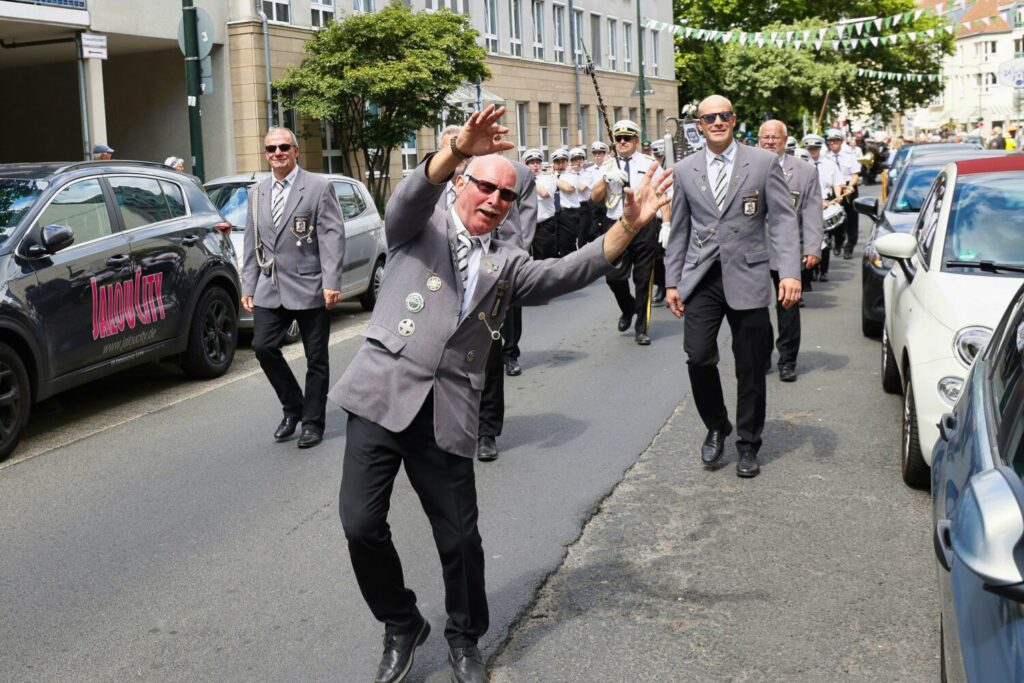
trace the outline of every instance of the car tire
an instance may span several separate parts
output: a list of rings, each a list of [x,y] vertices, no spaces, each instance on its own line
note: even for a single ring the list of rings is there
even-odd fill
[[[297,320],[294,319],[286,331],[284,339],[284,344],[292,344],[298,341],[301,336],[299,325]]]
[[[877,338],[882,336],[884,324],[879,321],[872,320],[862,314],[862,335],[869,338]]]
[[[32,401],[31,390],[25,365],[18,353],[10,345],[0,342],[0,461],[5,459],[13,452],[20,441],[29,417]]]
[[[360,296],[359,301],[363,309],[367,311],[373,310],[375,306],[384,275],[384,259],[380,258],[375,263],[371,274],[367,290]]]
[[[883,325],[881,347],[881,377],[882,387],[885,392],[891,394],[896,394],[900,393],[902,386],[896,359],[890,345],[887,332]]]
[[[195,378],[206,379],[218,377],[225,373],[232,361],[237,344],[237,312],[234,308],[233,300],[223,288],[214,286],[205,291],[197,304],[191,323],[187,348],[183,356],[181,365],[186,375]]]
[[[913,489],[928,489],[930,484],[930,469],[924,460],[920,447],[919,435],[913,387],[908,373],[906,386],[904,390],[904,400],[901,439],[901,471],[904,482]]]

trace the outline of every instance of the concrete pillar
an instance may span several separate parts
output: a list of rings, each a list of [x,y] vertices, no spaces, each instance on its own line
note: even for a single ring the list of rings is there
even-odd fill
[[[109,141],[107,135],[103,75],[103,59],[85,59],[85,68],[86,102],[89,115],[89,133],[92,144],[106,144],[117,150],[116,141]]]

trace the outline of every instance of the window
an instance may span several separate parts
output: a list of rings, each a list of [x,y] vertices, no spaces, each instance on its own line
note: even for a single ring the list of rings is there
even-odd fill
[[[655,116],[655,126],[656,134],[658,138],[664,137],[665,133],[664,128],[665,118],[663,109],[657,109]]]
[[[997,41],[983,41],[975,44],[975,48],[976,56],[982,61],[989,61],[992,57],[996,55],[997,49]]]
[[[570,39],[573,43],[574,64],[581,65],[585,63],[585,59],[583,55],[581,44],[583,28],[583,10],[573,9],[573,31],[571,34]]]
[[[593,14],[592,13],[590,18],[591,24],[590,51],[591,57],[596,67],[602,67],[604,64],[603,60],[601,16]]]
[[[538,119],[540,134],[540,145],[539,149],[544,153],[545,160],[547,160],[547,152],[549,145],[549,141],[548,124],[550,105],[549,103],[538,103]]]
[[[613,107],[613,118],[610,123],[614,126],[615,123],[623,118],[622,113],[622,107]]]
[[[459,13],[458,4],[458,0],[436,0],[436,9],[448,8],[452,13]],[[435,8],[435,0],[425,0],[425,8],[429,11],[433,11]],[[465,0],[463,7],[463,13],[468,15],[468,0]],[[406,4],[410,4],[410,0],[405,0]]]
[[[997,82],[995,73],[990,72],[981,73],[975,74],[976,81],[976,85],[982,92],[986,94],[990,92],[993,86],[995,86]]]
[[[565,63],[565,45],[564,6],[554,4],[553,9],[554,52],[554,61],[557,63]]]
[[[570,107],[568,104],[559,104],[559,118],[560,140],[562,146],[567,147],[569,146],[569,129]]]
[[[334,13],[333,0],[311,0],[311,26],[315,28],[321,28],[334,20]]]
[[[342,139],[340,127],[336,122],[324,120],[321,123],[321,142],[324,171],[328,173],[343,173],[343,158]]]
[[[414,130],[407,137],[404,142],[401,150],[403,175],[407,175],[413,171],[419,163],[417,149],[417,135]]]
[[[110,235],[114,232],[98,179],[91,179],[71,184],[59,191],[49,205],[40,215],[37,221],[39,225],[59,224],[71,227],[75,234],[74,244],[77,245]]]
[[[596,121],[597,139],[603,142],[609,142],[605,140],[606,128],[605,129],[603,118],[600,110],[598,109],[595,113],[596,117]]]
[[[589,123],[590,109],[589,105],[581,105],[579,114],[579,118],[581,127],[580,136],[582,139],[581,144],[585,147],[590,144]]]
[[[644,74],[649,73],[650,56],[645,54],[644,53],[647,42],[647,29],[641,27],[638,40],[638,75],[639,73],[639,69],[643,69]]]
[[[484,0],[484,23],[485,45],[487,51],[493,53],[497,53],[499,48],[498,33],[497,0]]]
[[[532,5],[533,35],[533,55],[536,60],[544,60],[544,5],[542,0],[533,0]]]
[[[1013,21],[1014,28],[1020,28],[1024,27],[1024,7],[1018,5],[1015,12],[1014,17],[1014,23]]]
[[[269,21],[288,23],[290,19],[290,0],[263,0],[262,5],[263,11],[266,15]]]
[[[918,239],[920,256],[919,262],[927,269],[938,226],[946,188],[946,176],[941,174],[934,184],[919,215],[915,230],[916,235]]]
[[[618,25],[616,20],[610,18],[607,23],[607,68],[611,70],[615,70],[617,57],[616,53],[617,47],[616,34]]]
[[[342,210],[343,219],[351,219],[359,216],[366,210],[367,206],[361,193],[357,187],[351,182],[339,181],[331,181]]]
[[[628,22],[623,22],[623,71],[630,73],[632,70],[632,46],[633,42],[632,37],[632,24]]]
[[[294,132],[296,129],[297,116],[295,109],[285,109],[283,93],[276,89],[272,91],[272,109],[271,113],[273,122],[275,126],[287,127]]]
[[[517,126],[517,144],[520,155],[524,152],[528,145],[528,103],[521,102],[516,104]]]
[[[522,37],[521,14],[520,0],[509,0],[510,30],[510,51],[513,56],[522,57]]]
[[[167,203],[170,214],[170,218],[178,218],[187,215],[183,194],[181,187],[172,182],[161,180],[160,185]]]
[[[651,34],[651,58],[650,58],[652,73],[655,77],[659,75],[659,49],[660,35],[658,31],[652,29]]]
[[[637,116],[637,108],[633,107],[629,107],[629,119],[634,122],[639,123]]]
[[[1014,39],[1014,49],[1015,57],[1024,57],[1024,37]]]
[[[353,0],[353,10],[357,13],[370,13],[374,11],[373,0]]]
[[[170,212],[159,183],[156,179],[133,177],[114,177],[109,179],[123,220],[125,229],[129,230],[170,219]]]

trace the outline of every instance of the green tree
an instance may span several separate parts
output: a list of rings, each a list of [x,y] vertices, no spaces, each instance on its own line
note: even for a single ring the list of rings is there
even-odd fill
[[[883,81],[856,76],[858,68],[895,72],[938,73],[944,55],[953,53],[953,37],[939,30],[933,39],[921,34],[919,42],[877,45],[865,44],[851,50],[835,50],[825,46],[819,51],[766,45],[709,43],[677,36],[676,62],[680,104],[695,103],[710,93],[720,93],[733,100],[743,120],[755,127],[766,113],[794,123],[805,113],[815,120],[829,92],[827,113],[833,113],[841,101],[852,109],[864,107],[884,117],[925,103],[942,90],[942,81]],[[674,0],[676,23],[688,26],[750,32],[799,30],[828,26],[846,18],[885,17],[917,9],[914,0],[791,0],[782,3],[770,0]],[[942,26],[943,20],[924,14],[916,20],[902,22],[894,28],[865,34],[861,37],[911,31],[921,32]]]
[[[357,14],[327,25],[306,43],[307,58],[273,85],[288,94],[289,104],[308,117],[335,121],[342,132],[344,172],[357,178],[369,170],[367,184],[378,206],[384,207],[392,151],[422,126],[438,126],[448,96],[463,84],[488,77],[484,50],[476,44],[477,34],[465,16],[446,11],[413,13],[409,7],[397,1],[377,13]]]

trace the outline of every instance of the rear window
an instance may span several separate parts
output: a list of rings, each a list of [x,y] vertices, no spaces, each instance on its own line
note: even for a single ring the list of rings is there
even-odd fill
[[[163,183],[153,178],[129,176],[116,176],[109,178],[126,230],[164,221],[176,216],[184,215],[183,201],[177,188],[169,183]],[[164,187],[177,189],[178,195],[175,199],[175,211],[181,213],[173,213],[164,192]]]
[[[222,185],[209,190],[209,194],[214,205],[224,218],[235,228],[243,228],[246,223],[246,213],[248,205],[248,183],[238,185]]]
[[[1024,172],[1001,172],[968,175],[960,178],[957,183],[943,253],[943,270],[954,272],[969,272],[976,275],[982,274],[979,270],[944,266],[950,260],[981,262],[985,261],[1024,266]],[[995,275],[1020,277],[1020,273],[1002,272]]]
[[[35,180],[12,179],[8,180],[0,180],[0,242],[4,241],[18,224],[26,213],[32,208],[42,193],[42,189]]]
[[[893,200],[892,210],[898,213],[919,212],[930,187],[940,170],[936,167],[926,168],[915,168],[911,167],[901,177],[896,195]]]

